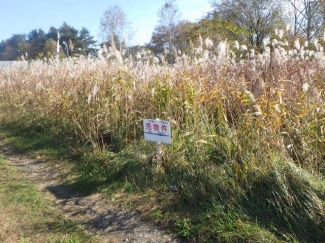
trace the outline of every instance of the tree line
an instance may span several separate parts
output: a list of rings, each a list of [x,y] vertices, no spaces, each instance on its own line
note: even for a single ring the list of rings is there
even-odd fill
[[[285,29],[287,39],[300,39],[306,41],[323,38],[325,42],[324,30],[325,18],[325,1],[321,0],[220,0],[211,0],[212,9],[206,15],[196,22],[192,22],[181,19],[181,13],[176,0],[166,0],[164,4],[158,9],[157,13],[159,20],[152,34],[151,41],[140,48],[147,48],[156,55],[167,54],[189,51],[195,45],[202,45],[195,41],[208,37],[211,43],[225,40],[240,43],[248,48],[259,50],[263,48],[263,40],[277,34],[282,36]],[[60,57],[86,55],[90,54],[95,55],[97,52],[95,48],[96,41],[86,28],[78,30],[64,22],[60,28],[51,27],[47,33],[40,29],[32,31],[26,35],[16,34],[7,40],[0,42],[0,60],[32,59],[52,56],[56,55],[57,45],[59,39]],[[119,6],[114,6],[105,10],[100,22],[100,39],[101,50],[107,50],[112,44],[121,50],[127,46],[135,52],[141,47],[130,47],[129,43],[134,33],[132,24]]]
[[[76,55],[87,55],[91,53],[96,53],[94,45],[96,42],[90,32],[85,28],[78,30],[64,22],[59,28],[51,27],[46,34],[42,29],[35,29],[26,34],[15,34],[10,38],[1,42],[0,43],[0,60],[21,60],[34,59],[55,56],[57,52],[58,33],[60,33],[59,43],[60,51],[59,53],[61,57]]]
[[[263,42],[267,38],[271,38],[276,34],[282,37],[285,31],[287,39],[292,40],[299,39],[310,42],[316,39],[325,39],[324,29],[325,25],[325,0],[217,0],[211,1],[212,10],[205,15],[202,19],[194,23],[180,19],[179,9],[175,0],[167,0],[158,13],[160,20],[154,31],[150,42],[147,46],[156,54],[166,52],[172,53],[172,49],[184,51],[189,50],[193,44],[196,40],[200,40],[200,36],[209,37],[210,43],[226,40],[232,43],[236,42],[240,43],[248,48],[259,50],[263,48]],[[201,45],[199,42],[194,44]]]

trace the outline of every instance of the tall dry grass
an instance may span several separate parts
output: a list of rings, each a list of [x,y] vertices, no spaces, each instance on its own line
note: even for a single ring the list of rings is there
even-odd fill
[[[324,135],[325,123],[324,96],[325,62],[323,41],[301,47],[297,39],[293,46],[279,38],[265,43],[265,52],[258,54],[235,43],[233,50],[226,41],[213,48],[210,39],[185,54],[174,51],[175,64],[167,65],[162,55],[161,61],[144,51],[135,57],[121,58],[121,53],[114,48],[105,58],[101,56],[97,59],[88,58],[39,61],[31,62],[27,69],[0,70],[1,86],[1,98],[13,103],[23,111],[35,114],[35,120],[40,115],[69,125],[77,137],[85,143],[90,143],[95,146],[108,135],[121,147],[131,142],[142,138],[142,118],[158,118],[171,120],[173,124],[173,142],[181,145],[185,135],[191,133],[196,134],[194,139],[202,143],[213,142],[223,136],[222,127],[230,128],[240,137],[259,139],[268,149],[278,149],[292,158],[296,163],[314,173],[324,172],[325,144]]]

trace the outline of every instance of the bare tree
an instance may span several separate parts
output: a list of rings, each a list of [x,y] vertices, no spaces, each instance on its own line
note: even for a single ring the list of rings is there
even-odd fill
[[[57,36],[57,40],[56,53],[56,57],[59,58],[60,46],[60,39],[62,36],[58,31]]]
[[[180,20],[181,15],[179,11],[179,9],[175,1],[176,0],[166,0],[164,5],[159,9],[158,14],[160,26],[156,27],[164,30],[164,31],[168,41],[168,45],[167,48],[172,48],[173,44],[173,40],[175,37],[176,28]]]
[[[287,0],[291,9],[293,13],[293,25],[294,35],[301,35],[305,37],[309,40],[319,35],[321,31],[324,27],[324,18],[325,10],[324,12],[325,4],[324,0]]]
[[[127,44],[124,42],[131,39],[133,34],[133,31],[131,26],[131,22],[128,21],[127,17],[121,8],[117,5],[116,5],[112,7],[111,7],[105,11],[102,18],[101,17],[100,26],[100,37],[102,38],[103,42],[110,42],[113,40],[118,43],[122,46],[122,43]]]

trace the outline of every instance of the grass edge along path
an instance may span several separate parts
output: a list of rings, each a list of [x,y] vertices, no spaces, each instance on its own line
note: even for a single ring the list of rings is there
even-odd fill
[[[96,242],[92,238],[85,233],[84,230],[73,221],[64,217],[56,213],[54,208],[43,192],[38,191],[34,185],[23,178],[12,166],[8,165],[4,156],[0,153],[0,226],[0,242],[16,242],[23,243],[36,242],[65,243]]]

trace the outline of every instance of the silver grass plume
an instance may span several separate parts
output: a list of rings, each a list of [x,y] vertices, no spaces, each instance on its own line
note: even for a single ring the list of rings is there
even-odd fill
[[[113,36],[114,37],[112,34],[111,39],[111,46],[113,53],[115,56],[117,60],[120,64],[123,64],[123,59],[121,54],[120,51],[117,50],[115,43]]]
[[[201,34],[199,34],[198,41],[198,45],[199,47],[203,47],[203,40]]]
[[[207,48],[207,49],[211,49],[213,46],[213,42],[208,36],[205,40],[205,44]]]
[[[191,39],[189,41],[189,45],[191,50],[194,51],[195,47]]]

